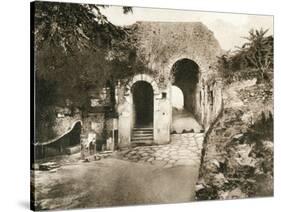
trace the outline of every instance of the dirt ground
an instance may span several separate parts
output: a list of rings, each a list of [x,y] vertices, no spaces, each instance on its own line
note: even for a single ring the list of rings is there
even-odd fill
[[[159,166],[132,162],[111,158],[107,158],[99,161],[91,161],[87,163],[83,162],[61,166],[56,172],[46,171],[35,171],[35,179],[36,191],[35,193],[37,210],[52,209],[61,209],[99,207],[148,204],[171,203],[186,202],[194,200],[195,190],[195,185],[198,175],[198,167],[185,165],[168,168],[163,168]]]

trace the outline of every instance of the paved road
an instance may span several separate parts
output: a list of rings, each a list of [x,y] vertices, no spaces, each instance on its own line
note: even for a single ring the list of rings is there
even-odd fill
[[[63,166],[54,173],[47,171],[36,171],[35,185],[37,186],[36,195],[38,209],[80,208],[108,206],[114,206],[138,204],[148,204],[171,203],[192,201],[194,197],[195,184],[198,176],[199,162],[200,158],[198,154],[201,141],[199,134],[197,139],[194,133],[192,136],[188,135],[174,135],[173,141],[170,145],[150,147],[156,151],[150,151],[149,155],[155,157],[152,161],[142,161],[141,158],[134,163],[129,159],[123,160],[112,158],[103,159],[99,161],[92,161],[88,163],[79,162],[75,164]],[[134,151],[138,153],[146,153],[147,146],[142,148],[133,149],[126,153],[128,155]],[[155,156],[161,153],[162,159],[169,158],[163,163]],[[194,144],[188,145],[188,141]],[[170,162],[175,159],[175,162]]]
[[[168,168],[176,166],[181,165],[193,166],[199,168],[201,155],[202,146],[204,137],[204,133],[188,133],[184,134],[175,134],[171,135],[171,143],[166,145],[145,146],[141,146],[129,149],[121,152],[121,159],[141,163],[148,163],[154,165],[158,165],[163,167]]]

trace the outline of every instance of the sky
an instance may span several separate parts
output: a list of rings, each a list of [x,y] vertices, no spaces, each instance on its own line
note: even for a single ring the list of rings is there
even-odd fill
[[[258,29],[262,28],[265,29],[269,29],[267,36],[273,34],[273,16],[259,15],[236,14],[230,13],[201,12],[197,11],[175,10],[159,9],[149,8],[145,8],[133,7],[133,14],[130,13],[126,15],[123,14],[121,7],[115,6],[111,6],[105,9],[102,9],[102,12],[113,24],[121,26],[134,24],[137,21],[181,22],[201,22],[207,26],[211,31],[213,31],[216,38],[219,42],[223,50],[234,50],[236,46],[240,46],[246,41],[243,37],[247,36],[249,31],[251,28]]]

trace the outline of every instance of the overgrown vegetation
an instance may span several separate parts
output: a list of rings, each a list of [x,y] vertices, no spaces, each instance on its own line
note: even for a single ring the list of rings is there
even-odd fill
[[[201,177],[198,183],[196,196],[198,200],[223,199],[269,196],[273,195],[273,118],[271,113],[267,118],[263,112],[260,118],[253,125],[248,128],[243,128],[244,123],[238,118],[242,115],[230,110],[226,112],[232,114],[231,127],[236,128],[236,130],[230,130],[221,126],[221,122],[213,129],[220,132],[218,135],[212,134],[208,142],[213,142],[215,154],[205,159],[201,172]],[[245,133],[240,133],[242,129]],[[208,148],[212,148],[210,143]],[[212,154],[209,149],[209,154]]]
[[[222,199],[230,199],[252,197],[269,196],[273,196],[273,95],[273,36],[265,36],[267,30],[260,30],[251,30],[245,44],[235,52],[225,54],[220,59],[221,70],[224,74],[225,79],[224,100],[224,109],[222,118],[217,122],[208,135],[204,147],[205,152],[200,172],[200,178],[197,185],[196,198],[199,200]]]
[[[34,34],[35,38],[36,64],[37,77],[38,81],[45,80],[53,84],[55,83],[58,88],[59,94],[72,97],[81,96],[76,94],[86,90],[90,86],[100,87],[105,86],[106,80],[113,78],[109,75],[121,75],[116,71],[112,72],[112,63],[116,62],[119,58],[114,56],[108,57],[109,53],[115,48],[118,48],[118,44],[122,41],[126,40],[128,36],[126,30],[120,27],[115,26],[109,22],[105,16],[100,13],[100,6],[87,4],[53,3],[36,2],[35,11],[35,29]],[[126,60],[122,58],[118,62],[122,62]],[[125,9],[126,13],[129,10]]]
[[[87,4],[80,4],[49,2],[47,4],[43,2],[35,2],[35,21],[34,32],[35,44],[36,96],[36,127],[37,135],[47,138],[53,134],[47,131],[53,123],[55,117],[53,112],[54,106],[65,106],[65,100],[70,99],[74,106],[83,110],[89,102],[87,90],[95,88],[97,90],[106,86],[111,88],[114,92],[114,86],[117,80],[121,79],[125,76],[131,76],[143,66],[141,62],[137,60],[134,43],[130,39],[130,29],[119,27],[112,24],[107,19],[101,12],[100,7],[105,8],[106,6]],[[123,7],[123,12],[127,14],[134,11],[129,7]]]
[[[229,51],[227,52],[219,58],[220,66],[221,69],[224,74],[227,83],[243,79],[249,79],[257,76],[259,82],[272,78],[273,66],[273,35],[266,36],[267,30],[259,29],[261,30],[255,30],[253,29],[249,31],[249,36],[244,38],[248,41],[241,46],[243,47],[239,47],[233,52]]]

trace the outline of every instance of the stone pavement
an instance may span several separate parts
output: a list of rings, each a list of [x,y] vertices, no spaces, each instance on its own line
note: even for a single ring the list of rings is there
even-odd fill
[[[195,197],[195,187],[198,177],[201,152],[204,134],[191,133],[185,134],[175,134],[171,135],[171,143],[166,145],[140,146],[119,152],[115,155],[98,161],[90,160],[86,163],[82,162],[70,163],[61,166],[54,172],[37,170],[32,172],[34,186],[36,186],[35,194],[37,210],[45,210],[97,207],[145,204],[175,203],[193,201]],[[123,160],[119,159],[120,155]],[[114,156],[118,157],[117,160]]]
[[[167,168],[183,165],[188,166],[200,167],[201,152],[204,138],[204,133],[187,133],[183,134],[171,134],[171,143],[164,145],[142,146],[138,146],[130,149],[124,150],[120,152],[121,159],[135,162],[140,163],[145,163],[153,165],[157,165],[162,167]]]

